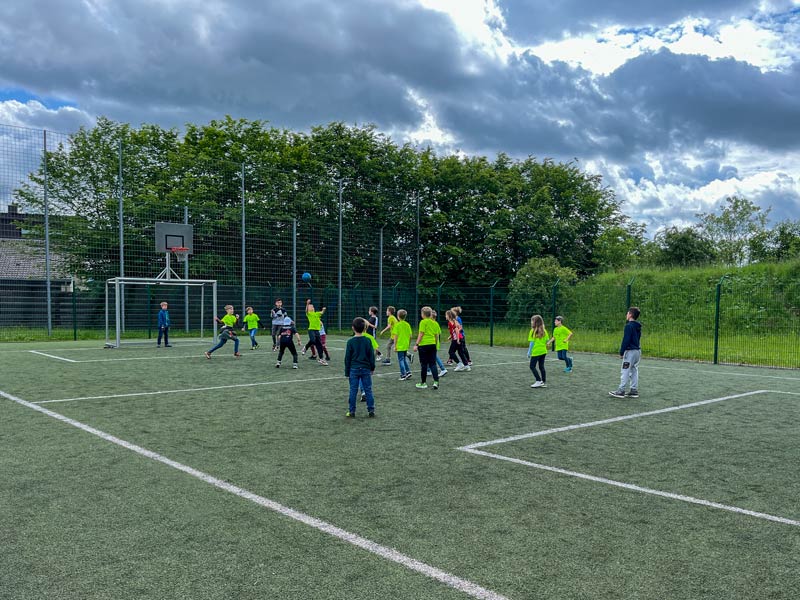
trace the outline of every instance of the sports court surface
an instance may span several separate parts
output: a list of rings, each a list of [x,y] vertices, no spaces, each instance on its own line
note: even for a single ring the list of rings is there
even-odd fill
[[[234,360],[230,343],[207,360],[201,352],[210,344],[175,340],[173,348],[156,350],[153,344],[104,351],[97,342],[0,345],[0,534],[0,598],[227,598],[414,599],[799,598],[800,590],[800,372],[643,359],[639,399],[615,399],[606,395],[618,382],[619,360],[613,356],[577,354],[571,375],[550,354],[547,389],[533,389],[524,349],[471,347],[475,367],[468,373],[448,373],[438,391],[414,389],[417,378],[401,383],[396,365],[376,368],[376,419],[367,419],[363,403],[355,420],[345,419],[347,388],[341,361],[345,339],[328,336],[333,362],[328,368],[300,357],[300,369],[274,368],[275,355],[265,345]]]

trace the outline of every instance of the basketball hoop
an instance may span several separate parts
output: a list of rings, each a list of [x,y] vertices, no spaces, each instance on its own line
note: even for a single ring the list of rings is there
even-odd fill
[[[188,247],[172,247],[168,249],[177,257],[179,262],[185,262],[188,260],[188,256],[190,251]]]

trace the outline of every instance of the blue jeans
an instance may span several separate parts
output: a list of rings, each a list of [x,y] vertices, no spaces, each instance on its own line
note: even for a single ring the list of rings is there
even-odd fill
[[[222,334],[217,344],[207,352],[210,354],[217,350],[226,344],[228,340],[228,337]],[[234,345],[234,353],[239,353],[239,341],[238,337],[233,337]]]
[[[258,345],[256,340],[255,337],[257,333],[258,329],[259,328],[254,328],[249,330],[249,334],[251,342],[252,347],[254,347]]]
[[[162,337],[163,337],[165,345],[169,345],[169,326],[159,328],[157,343],[160,347],[162,341]]]
[[[568,351],[564,349],[557,351],[557,358],[566,362],[566,368],[572,368],[573,363],[572,358],[568,356]]]
[[[438,356],[438,352],[436,355],[435,353],[435,361],[439,372],[444,371],[445,367],[441,360]],[[428,367],[427,372],[432,375],[432,371],[430,367]]]
[[[410,366],[408,362],[407,354],[407,350],[398,351],[400,350],[396,351],[398,363],[400,368],[400,372],[401,376],[405,376],[406,374],[410,373]]]
[[[370,370],[362,367],[355,367],[350,369],[349,380],[350,385],[349,400],[349,412],[355,415],[356,407],[356,403],[359,386],[363,389],[366,397],[367,409],[369,413],[374,412],[374,397],[372,391],[372,379]]]

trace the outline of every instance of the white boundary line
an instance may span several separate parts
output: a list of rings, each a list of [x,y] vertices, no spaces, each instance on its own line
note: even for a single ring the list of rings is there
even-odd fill
[[[34,350],[30,350],[27,352],[34,354],[54,359],[70,363],[77,363],[82,361],[78,361],[61,357],[46,353]]]
[[[74,402],[88,400],[97,400],[158,395],[185,393],[226,389],[254,387],[273,385],[292,384],[336,380],[347,381],[343,374],[327,377],[259,382],[190,388],[137,392],[92,396],[33,401],[32,404],[40,404]],[[507,363],[496,363],[477,366],[490,367],[503,365],[527,363],[527,360]],[[376,373],[373,377],[386,377],[397,376],[398,372],[393,370],[389,372]]]
[[[757,390],[750,392],[697,402],[651,411],[545,430],[483,442],[474,443],[456,449],[475,455],[482,456],[599,483],[615,486],[628,490],[667,498],[750,516],[787,525],[800,526],[800,521],[750,510],[674,493],[662,491],[579,472],[573,471],[479,450],[477,448],[505,443],[562,432],[612,423],[716,403],[733,399],[768,393],[791,395],[800,395],[800,392],[791,392],[775,390]]]
[[[438,581],[469,596],[483,600],[508,600],[504,596],[408,556],[392,548],[387,547],[342,529],[322,520],[285,506],[279,503],[224,481],[147,449],[136,445],[55,412],[0,391],[0,396],[91,434],[147,458],[178,470],[217,488],[235,495],[327,534]]]

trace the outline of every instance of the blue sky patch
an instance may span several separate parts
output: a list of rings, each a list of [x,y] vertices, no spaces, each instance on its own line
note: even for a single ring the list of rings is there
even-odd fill
[[[50,110],[55,110],[64,107],[77,107],[76,103],[62,99],[37,95],[20,88],[0,88],[0,102],[12,100],[16,100],[22,103],[26,103],[32,100],[36,100]]]

